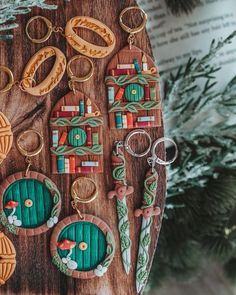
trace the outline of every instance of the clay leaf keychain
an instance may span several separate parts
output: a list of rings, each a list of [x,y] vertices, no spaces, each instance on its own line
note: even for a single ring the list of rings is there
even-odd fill
[[[17,137],[16,144],[19,151],[25,158],[27,165],[26,171],[16,173],[7,177],[0,186],[0,222],[11,232],[15,234],[31,236],[40,234],[47,231],[57,223],[61,208],[61,195],[56,185],[49,178],[42,174],[34,171],[29,171],[32,164],[32,158],[40,153],[44,146],[43,136],[38,131],[29,129],[29,130],[21,132]],[[32,151],[28,151],[22,143],[25,141],[25,137],[34,134],[39,138],[39,145]]]
[[[153,144],[151,150],[152,156],[147,159],[148,164],[151,168],[147,172],[145,177],[144,186],[143,199],[141,208],[135,210],[135,216],[138,217],[142,216],[142,222],[139,239],[139,247],[137,260],[136,273],[136,287],[137,293],[141,292],[145,286],[149,275],[148,269],[149,259],[149,249],[151,241],[151,229],[153,221],[154,216],[157,216],[161,214],[161,208],[155,205],[158,193],[158,173],[155,167],[157,163],[158,164],[163,165],[168,165],[174,162],[178,156],[178,152],[176,144],[172,139],[162,137],[156,140]],[[171,160],[165,161],[157,157],[156,150],[159,144],[166,141],[170,142],[175,148],[175,154]]]
[[[150,150],[151,146],[151,138],[149,134],[144,130],[140,129],[135,130],[130,132],[126,137],[124,141],[119,141],[115,142],[114,148],[112,152],[112,161],[113,171],[112,175],[114,182],[115,186],[114,190],[110,191],[108,195],[109,200],[116,196],[117,204],[118,227],[120,238],[120,245],[123,265],[126,272],[128,274],[130,270],[132,264],[131,259],[131,249],[132,243],[130,237],[129,223],[128,216],[128,208],[126,198],[128,196],[134,192],[134,188],[127,185],[126,172],[126,162],[124,152],[126,152],[131,155],[135,157],[142,157],[146,155]],[[148,138],[149,145],[146,151],[138,154],[131,149],[130,142],[135,135],[143,135]]]
[[[128,214],[128,209],[126,199],[126,197],[133,193],[134,190],[132,186],[127,186],[125,162],[126,164],[124,153],[122,150],[123,146],[122,142],[116,142],[114,148],[112,152],[112,161],[113,171],[112,176],[114,180],[115,188],[108,193],[108,198],[111,199],[116,196],[117,207],[118,223],[118,227],[120,238],[120,243],[123,265],[125,270],[128,275],[131,267],[131,243],[129,227]]]
[[[72,58],[68,63],[67,68],[67,73],[69,77],[69,88],[72,90],[69,92],[58,101],[52,110],[49,125],[50,123],[51,135],[51,169],[53,174],[69,174],[92,173],[103,173],[103,117],[99,108],[94,100],[75,88],[75,84],[84,82],[90,79],[94,73],[94,65],[91,59],[85,56],[77,55]],[[89,72],[84,76],[80,77],[74,75],[71,69],[71,64],[76,61],[83,62],[87,62],[90,66]]]
[[[78,177],[73,183],[71,187],[71,193],[72,199],[71,204],[73,209],[77,210],[77,214],[68,217],[59,222],[55,228],[51,237],[50,250],[51,248],[52,261],[58,268],[62,272],[66,275],[71,276],[75,278],[86,279],[103,276],[107,271],[113,259],[115,251],[115,242],[114,237],[110,228],[104,221],[97,217],[89,214],[82,214],[79,208],[80,203],[82,204],[86,204],[90,203],[96,199],[98,195],[96,184],[91,178],[83,177]]]
[[[108,65],[107,70],[107,75],[105,79],[107,90],[108,101],[109,123],[111,129],[122,129],[145,128],[161,126],[161,111],[160,98],[159,75],[157,67],[151,57],[142,50],[134,45],[136,34],[144,29],[147,21],[147,15],[143,10],[138,7],[128,7],[122,11],[119,18],[119,22],[123,30],[129,34],[128,41],[129,45],[120,50],[112,59]],[[134,12],[139,11],[143,20],[139,27],[131,28],[124,24],[123,17],[129,11]]]

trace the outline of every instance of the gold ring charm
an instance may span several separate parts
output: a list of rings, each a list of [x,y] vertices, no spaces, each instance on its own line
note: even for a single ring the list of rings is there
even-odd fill
[[[0,232],[0,258],[1,256],[0,263],[0,286],[4,285],[9,278],[11,277],[15,270],[16,264],[16,253],[15,248],[13,244],[9,238],[2,232]]]
[[[87,81],[93,76],[94,72],[94,65],[91,59],[85,56],[79,55],[77,55],[70,59],[67,65],[67,73],[70,79],[69,84],[71,90],[73,90],[71,87],[74,82],[83,82]],[[90,65],[90,69],[89,74],[88,72],[85,76],[79,77],[74,75],[72,71],[71,66],[72,62],[76,61],[80,61],[78,60],[84,60],[88,61]]]
[[[51,21],[50,21],[46,18],[42,16],[33,16],[35,17],[30,18],[28,22],[27,23],[25,31],[28,38],[34,43],[42,43],[48,40],[50,37],[53,31],[53,27]],[[46,25],[48,30],[47,29],[47,33],[42,38],[38,39],[32,38],[29,33],[29,25],[34,21],[36,20],[39,19],[43,21]]]
[[[125,31],[131,34],[134,34],[142,31],[146,25],[147,21],[147,15],[144,10],[136,6],[132,6],[134,7],[128,7],[123,10],[122,11],[119,17],[119,21],[120,25],[124,31]],[[127,12],[132,10],[136,10],[140,11],[141,15],[143,19],[142,23],[139,26],[135,28],[131,28],[124,24],[123,19],[123,17],[126,13]]]
[[[21,83],[22,90],[26,92],[36,96],[40,96],[46,94],[52,90],[53,90],[62,78],[66,69],[66,59],[65,55],[60,51],[62,50],[52,46],[48,46],[41,49],[35,54],[31,58],[27,64],[24,70]],[[37,86],[33,86],[34,76],[37,70],[43,62],[52,56],[56,56],[56,59],[52,69],[48,76],[39,84]]]
[[[23,156],[28,157],[32,157],[38,155],[42,150],[44,146],[43,136],[37,131],[35,130],[30,129],[22,132],[17,136],[16,144],[18,149]],[[33,133],[37,135],[39,139],[39,145],[35,150],[30,152],[25,149],[21,146],[20,141],[21,141],[23,136],[28,134],[32,133]]]
[[[76,16],[68,21],[66,25],[65,31],[65,35],[68,42],[74,49],[84,55],[94,58],[102,58],[106,56],[112,52],[115,46],[116,41],[114,33],[103,23],[95,19],[90,17],[80,16]],[[80,37],[75,33],[74,28],[84,28],[92,31],[100,35],[102,39],[106,42],[107,46],[99,46],[88,42]]]
[[[0,113],[0,140],[1,144],[0,149],[0,165],[6,157],[10,150],[12,146],[13,140],[13,134],[11,129],[11,125],[9,121],[5,115],[1,112]]]
[[[78,177],[73,183],[71,187],[71,194],[72,198],[81,203],[89,203],[93,201],[97,198],[97,194],[98,194],[96,185],[94,181],[90,178],[86,177]],[[81,189],[81,185],[86,182],[89,183],[93,186],[93,190],[91,194],[91,195],[86,198],[80,196],[79,192],[82,191],[82,193],[84,193]]]
[[[8,81],[6,86],[2,89],[0,89],[0,93],[4,93],[10,90],[14,84],[14,79],[12,71],[7,67],[0,65],[0,71],[4,72],[6,73],[8,77]]]

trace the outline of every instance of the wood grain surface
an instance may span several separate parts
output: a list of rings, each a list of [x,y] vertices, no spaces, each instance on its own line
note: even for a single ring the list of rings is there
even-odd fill
[[[86,15],[99,19],[112,29],[117,39],[117,43],[113,54],[103,59],[95,60],[95,76],[86,83],[78,85],[78,89],[96,100],[104,116],[105,123],[104,132],[104,173],[90,176],[96,181],[99,191],[99,199],[90,204],[80,206],[82,212],[96,215],[107,223],[111,228],[117,242],[118,237],[115,200],[107,200],[107,192],[113,188],[110,154],[113,141],[123,139],[127,131],[109,131],[107,121],[107,103],[104,79],[106,67],[113,55],[126,45],[128,34],[123,32],[118,23],[118,16],[120,11],[127,6],[136,5],[135,1],[99,0],[86,0],[82,1],[74,0],[67,2],[60,0],[51,2],[59,4],[58,11],[47,11],[34,8],[30,14],[16,17],[20,27],[15,29],[13,42],[0,42],[0,63],[9,67],[13,70],[15,78],[19,80],[22,74],[25,65],[31,56],[43,46],[50,45],[58,47],[64,52],[68,59],[77,53],[66,43],[64,38],[58,34],[53,34],[49,40],[43,44],[33,44],[26,37],[24,29],[30,16],[41,15],[48,17],[56,25],[65,27],[66,21],[76,15]],[[5,286],[1,287],[0,294],[72,294],[95,295],[125,295],[136,294],[135,287],[135,269],[138,246],[138,232],[140,228],[141,219],[135,219],[132,212],[141,205],[143,181],[147,167],[146,157],[142,159],[127,157],[128,171],[127,176],[134,187],[135,192],[132,197],[128,198],[128,204],[130,212],[131,236],[133,242],[132,253],[133,267],[128,277],[123,270],[119,248],[116,249],[115,257],[109,270],[104,277],[90,280],[78,280],[67,277],[57,270],[51,261],[49,245],[52,230],[44,234],[34,237],[24,237],[14,236],[1,227],[1,228],[14,243],[17,254],[17,264],[15,273]],[[53,91],[46,95],[39,97],[34,97],[21,91],[16,87],[6,94],[0,96],[0,109],[10,120],[15,138],[20,132],[29,128],[34,128],[42,132],[45,139],[45,148],[41,154],[34,158],[32,169],[48,176],[57,184],[62,194],[62,208],[60,220],[75,213],[70,205],[70,187],[76,176],[64,175],[51,175],[50,170],[49,135],[49,129],[48,122],[51,110],[57,101],[69,91],[66,74],[63,79]],[[2,163],[1,168],[0,180],[16,172],[24,170],[26,166],[23,158],[17,150],[14,142],[13,146],[6,160]],[[165,168],[158,166],[159,179],[158,196],[158,203],[163,209],[166,185]],[[137,35],[136,45],[152,56],[151,49],[147,34],[145,30]],[[53,61],[48,59],[37,72],[37,82],[42,81],[50,71]],[[160,221],[156,217],[152,232],[151,252],[154,253],[160,228]],[[101,44],[100,38],[87,30],[80,29],[80,34],[83,38]],[[163,136],[163,128],[159,127],[149,130],[153,139]],[[40,36],[46,29],[40,22],[34,25],[35,32],[34,36]],[[134,13],[130,19],[131,23],[136,22],[138,18]],[[158,155],[164,157],[164,151],[163,147],[158,150]],[[140,140],[138,147],[142,150],[144,143]]]

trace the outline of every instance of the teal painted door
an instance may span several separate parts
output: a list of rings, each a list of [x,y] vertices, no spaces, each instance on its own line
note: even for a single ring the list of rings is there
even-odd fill
[[[10,201],[15,201],[19,203],[14,214],[17,216],[17,219],[22,221],[21,227],[26,228],[35,228],[40,226],[46,222],[50,217],[50,214],[53,206],[52,197],[50,192],[43,183],[37,180],[33,179],[21,179],[11,184],[7,189],[4,194],[3,201],[3,206]],[[7,217],[12,213],[12,209],[6,209],[5,207],[4,211]],[[31,201],[29,207],[29,201]]]
[[[76,242],[76,246],[72,250],[71,259],[77,262],[77,271],[89,271],[95,269],[99,263],[100,263],[105,259],[106,253],[106,249],[107,245],[106,238],[104,234],[98,226],[92,223],[84,221],[80,221],[82,222],[77,222],[69,225],[65,227],[59,235],[58,242],[60,242],[66,239],[72,241]],[[61,258],[66,257],[69,252],[68,250],[64,250],[58,249],[58,253]],[[87,250],[81,250],[78,245],[83,242],[87,244]]]

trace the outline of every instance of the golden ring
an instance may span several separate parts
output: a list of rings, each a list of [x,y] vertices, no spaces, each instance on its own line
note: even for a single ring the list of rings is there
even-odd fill
[[[40,132],[37,131],[32,129],[30,129],[22,132],[17,136],[16,143],[18,149],[23,156],[30,157],[38,155],[42,150],[44,146],[44,142],[43,137]],[[29,134],[29,133],[33,133],[37,135],[38,135],[39,139],[39,145],[34,151],[30,152],[29,152],[22,147],[20,143],[20,141],[24,135]]]
[[[144,10],[137,6],[131,6],[133,7],[128,7],[121,11],[119,18],[120,27],[121,26],[123,30],[131,34],[134,34],[142,31],[146,25],[147,21],[147,15]],[[143,19],[142,23],[137,27],[135,28],[131,28],[124,24],[123,19],[124,14],[128,11],[130,11],[131,10],[136,10],[140,11],[141,15]]]
[[[91,59],[85,56],[79,55],[77,55],[70,59],[67,65],[67,73],[70,79],[69,84],[70,85],[74,83],[75,82],[83,82],[87,81],[93,76],[94,72],[94,65]],[[80,77],[74,75],[72,71],[71,66],[72,62],[79,60],[81,60],[83,59],[87,61],[88,61],[91,67],[89,73],[84,76]]]
[[[34,43],[42,43],[48,40],[50,37],[53,31],[53,27],[51,21],[46,18],[47,17],[39,16],[35,16],[31,18],[30,18],[26,25],[25,31],[28,38]],[[38,39],[32,38],[29,33],[29,26],[35,19],[41,19],[46,25],[48,29],[47,33],[42,38]]]
[[[77,51],[84,55],[94,58],[102,58],[106,56],[112,52],[115,46],[116,41],[114,33],[104,24],[96,19],[90,17],[84,16],[76,16],[68,21],[65,28],[65,36],[69,44]],[[98,34],[105,42],[108,46],[99,46],[88,42],[80,37],[75,33],[74,28],[84,28],[94,32]]]
[[[95,183],[91,178],[85,177],[79,177],[72,183],[71,190],[71,194],[72,198],[78,202],[83,203],[89,203],[95,200],[97,196],[98,192],[97,191],[97,187]],[[91,182],[94,187],[94,189],[92,193],[89,197],[85,198],[80,198],[82,197],[78,196],[78,189],[80,184],[85,182]]]
[[[46,94],[56,87],[56,86],[61,80],[63,76],[66,69],[66,59],[65,55],[61,51],[61,50],[55,47],[51,46],[47,46],[42,48],[31,57],[26,66],[24,70],[20,84],[24,91],[32,95],[39,96]],[[52,56],[56,56],[54,64],[50,72],[46,78],[39,84],[35,86],[33,84],[34,79],[33,78],[37,70],[43,62]]]
[[[14,79],[12,71],[7,67],[3,66],[0,65],[0,71],[2,71],[6,73],[8,77],[8,82],[6,86],[2,89],[1,88],[0,93],[4,93],[10,90],[14,84]]]

